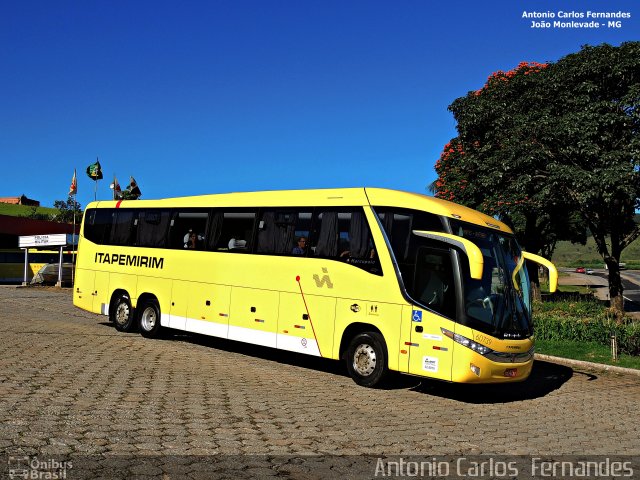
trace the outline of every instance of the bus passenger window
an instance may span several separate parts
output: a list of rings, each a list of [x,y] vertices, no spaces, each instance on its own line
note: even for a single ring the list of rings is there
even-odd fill
[[[168,209],[164,210],[158,209],[150,209],[139,212],[136,246],[161,248],[166,246],[167,236],[170,219],[170,212]]]
[[[113,245],[130,246],[134,245],[136,240],[136,232],[137,228],[138,212],[133,210],[120,209],[116,211],[115,221],[112,228],[111,234],[111,238],[109,243]]]
[[[312,213],[281,209],[277,210],[264,210],[258,223],[258,231],[256,253],[283,255],[302,255],[306,254],[306,245],[302,252],[297,250],[299,241],[301,237],[308,238]]]
[[[196,249],[201,250],[206,239],[206,232],[209,215],[208,210],[204,209],[191,209],[180,211],[174,211],[173,216],[170,222],[169,237],[169,248],[178,249]],[[195,238],[190,237],[194,234]]]
[[[108,243],[111,233],[112,226],[115,215],[115,209],[88,209],[85,214],[84,227],[84,236],[93,243],[100,244]]]
[[[316,243],[311,247],[314,256],[328,257],[345,262],[372,273],[381,275],[382,271],[365,214],[362,209],[350,211],[328,211],[320,212],[316,218],[313,237]]]
[[[251,252],[252,246],[252,240],[254,236],[254,226],[256,215],[256,211],[228,210],[223,213],[222,223],[219,236],[215,246],[215,250],[222,251],[230,251],[236,253],[247,253]]]

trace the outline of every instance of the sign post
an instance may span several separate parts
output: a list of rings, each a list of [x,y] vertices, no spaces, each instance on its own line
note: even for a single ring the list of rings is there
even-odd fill
[[[23,286],[28,284],[27,280],[28,258],[29,247],[36,248],[46,248],[55,246],[59,247],[59,255],[58,278],[56,285],[58,287],[62,287],[63,248],[70,245],[74,250],[76,247],[75,231],[74,235],[68,234],[50,234],[26,236],[19,236],[19,247],[25,250],[25,260]]]

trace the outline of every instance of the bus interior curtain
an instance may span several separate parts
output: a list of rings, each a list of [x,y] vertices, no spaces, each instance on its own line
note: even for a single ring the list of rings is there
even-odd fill
[[[370,250],[369,231],[366,218],[363,211],[356,211],[352,213],[349,229],[349,248],[350,256],[354,258],[360,258],[367,257]]]
[[[217,246],[221,236],[224,216],[222,212],[217,211],[212,214],[211,219],[210,234],[208,240],[208,248],[213,249]]]
[[[295,231],[296,223],[297,225],[298,214],[294,212],[281,212],[276,215],[275,221],[276,229],[276,253],[283,254],[287,254],[291,253],[294,245]]]
[[[170,213],[167,209],[166,211],[156,212],[144,212],[140,217],[137,233],[137,245],[149,247],[164,247],[166,243],[166,238],[170,217]]]
[[[316,250],[316,255],[321,256],[335,257],[338,253],[338,212],[323,212],[322,214],[320,230]]]
[[[385,232],[390,243],[394,242],[393,241],[393,232],[394,214],[390,212],[386,212],[382,220],[382,224]]]
[[[263,215],[261,220],[260,229],[258,233],[257,246],[256,253],[276,253],[276,235],[275,212],[271,211],[267,211]]]
[[[128,244],[134,230],[133,227],[134,211],[121,210],[117,212],[115,223],[112,228],[111,243],[115,245],[124,245]]]

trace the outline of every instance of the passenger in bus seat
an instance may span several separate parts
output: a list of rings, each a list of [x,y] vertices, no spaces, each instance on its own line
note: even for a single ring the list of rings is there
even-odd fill
[[[292,253],[292,254],[297,255],[304,255],[306,251],[306,237],[302,236],[298,239],[297,245],[293,248]]]
[[[185,242],[185,248],[190,249],[196,249],[197,247],[197,236],[195,232],[191,232],[188,237],[187,242],[186,244]]]

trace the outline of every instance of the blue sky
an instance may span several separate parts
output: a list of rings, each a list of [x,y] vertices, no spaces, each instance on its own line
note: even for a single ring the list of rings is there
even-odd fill
[[[28,1],[0,1],[0,160],[2,167],[0,196],[27,195],[50,207],[55,199],[66,199],[74,167],[78,170],[78,201],[84,206],[94,198],[94,184],[84,170],[99,157],[106,178],[98,183],[97,199],[111,199],[109,184],[115,173],[124,188],[133,175],[146,199],[235,191],[364,186],[386,187],[422,193],[435,178],[433,166],[445,144],[456,134],[454,121],[447,107],[454,99],[482,86],[492,71],[513,69],[520,61],[554,61],[584,46],[640,39],[640,9],[636,0],[598,0],[392,1],[231,0],[223,1]],[[532,29],[522,11],[629,11],[633,16],[618,29]]]

